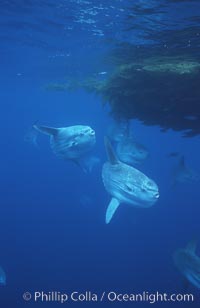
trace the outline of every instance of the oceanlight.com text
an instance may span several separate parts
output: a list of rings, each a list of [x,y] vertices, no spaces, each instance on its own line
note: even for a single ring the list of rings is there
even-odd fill
[[[87,291],[81,292],[77,291],[67,292],[52,291],[48,292],[40,291],[36,291],[34,292],[25,292],[23,295],[23,299],[26,301],[30,301],[38,303],[41,302],[56,302],[62,304],[72,302],[70,303],[77,302],[136,302],[145,302],[151,304],[162,302],[194,302],[194,294],[180,294],[172,293],[174,294],[154,292],[156,293],[145,292],[139,293],[123,293],[112,291],[105,291],[101,293],[97,292]]]

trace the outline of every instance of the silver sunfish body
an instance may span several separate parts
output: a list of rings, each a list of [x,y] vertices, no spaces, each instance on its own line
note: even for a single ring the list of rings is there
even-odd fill
[[[133,167],[123,163],[118,160],[114,152],[110,143],[106,137],[105,140],[105,145],[107,153],[108,158],[108,162],[103,165],[102,173],[102,177],[105,188],[112,197],[106,213],[106,223],[109,223],[113,215],[120,204],[120,203],[124,203],[129,204],[136,207],[141,207],[145,208],[152,206],[157,200],[159,196],[158,188],[155,182],[147,177],[147,176],[138,170]]]
[[[43,126],[34,125],[34,129],[50,136],[50,145],[55,155],[62,159],[74,161],[84,169],[90,170],[95,162],[96,163],[98,159],[94,157],[90,156],[90,152],[93,148],[96,142],[95,131],[91,127],[82,125],[68,126],[70,127],[55,128]]]
[[[129,137],[121,140],[118,144],[116,150],[117,155],[120,161],[133,166],[136,165],[140,164],[147,158],[149,154],[147,150],[143,145],[139,143],[134,141],[131,137]]]
[[[191,241],[186,247],[185,249],[180,249],[175,252],[173,257],[175,265],[181,273],[188,281],[199,289],[200,289],[200,258],[196,255],[195,250],[196,252],[196,243],[195,241]]]

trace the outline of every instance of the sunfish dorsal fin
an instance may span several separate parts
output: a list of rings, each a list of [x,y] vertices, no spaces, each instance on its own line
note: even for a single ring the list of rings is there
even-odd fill
[[[106,224],[108,224],[112,218],[114,214],[118,207],[119,207],[120,203],[117,199],[113,198],[112,198],[108,206],[106,213]]]
[[[187,244],[186,249],[187,251],[191,253],[195,253],[196,252],[197,242],[195,239],[193,240],[192,240]]]
[[[33,125],[33,128],[40,132],[44,133],[44,134],[56,136],[58,134],[58,130],[60,129],[56,128],[50,127],[45,126]]]
[[[111,144],[108,138],[106,137],[104,137],[104,140],[106,151],[108,158],[109,162],[113,165],[118,164],[119,162],[115,154]]]

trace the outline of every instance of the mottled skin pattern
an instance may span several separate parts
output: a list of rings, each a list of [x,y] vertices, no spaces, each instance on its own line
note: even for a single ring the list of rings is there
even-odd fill
[[[91,156],[91,152],[96,142],[95,131],[91,127],[82,125],[78,125],[67,127],[57,128],[42,126],[34,125],[34,129],[50,136],[50,145],[52,150],[56,156],[65,160],[70,160],[74,162],[80,166],[85,172],[90,172],[94,164],[96,164],[99,160],[98,158]]]
[[[73,126],[64,128],[60,128],[55,136],[52,135],[50,141],[51,147],[54,153],[58,156],[64,159],[78,159],[90,151],[96,143],[95,132],[89,127],[88,126],[76,125],[77,126]]]
[[[106,162],[103,167],[102,176],[104,185],[106,189],[110,194],[121,202],[124,203],[139,207],[149,207],[153,205],[157,200],[159,196],[158,188],[155,182],[138,170],[132,167],[121,162],[114,165],[109,162]]]
[[[133,167],[123,163],[118,160],[108,139],[105,136],[105,144],[106,150],[108,157],[108,161],[103,166],[102,173],[102,177],[105,188],[112,197],[107,209],[105,223],[109,223],[118,207],[121,203],[126,203],[138,207],[150,207],[155,203],[159,196],[158,188],[155,182],[149,178],[141,172]]]

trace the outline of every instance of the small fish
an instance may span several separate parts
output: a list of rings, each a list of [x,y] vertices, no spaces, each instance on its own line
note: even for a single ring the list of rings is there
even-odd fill
[[[50,136],[50,145],[52,150],[56,156],[65,160],[70,160],[74,162],[82,168],[86,172],[91,170],[94,164],[99,163],[99,159],[91,155],[91,151],[96,143],[95,131],[91,127],[82,125],[69,126],[69,127],[56,128],[44,126],[34,125],[34,129]]]
[[[112,197],[107,209],[106,214],[106,223],[109,223],[120,204],[123,203],[129,204],[135,207],[147,208],[153,205],[159,198],[159,194],[158,187],[154,181],[150,179],[144,174],[138,170],[133,167],[123,163],[118,160],[108,139],[105,137],[105,144],[108,160],[103,166],[102,173],[102,177],[105,188]]]
[[[140,164],[147,158],[149,154],[147,149],[141,144],[133,140],[133,138],[129,137],[121,140],[118,144],[116,150],[117,155],[120,161],[132,166]]]
[[[108,73],[106,71],[102,71],[102,72],[97,73],[100,75],[106,75]]]
[[[174,180],[174,184],[177,183],[183,183],[196,182],[200,181],[200,176],[198,173],[186,166],[184,156],[182,156],[179,161],[178,164],[174,170],[174,176],[173,174]]]
[[[197,247],[196,241],[192,241],[190,242],[189,242],[185,249],[179,249],[174,253],[173,257],[175,265],[181,273],[187,280],[189,282],[193,285],[200,289],[200,259],[196,254],[196,245]]]
[[[6,284],[6,275],[2,267],[0,267],[0,286],[5,286]]]

